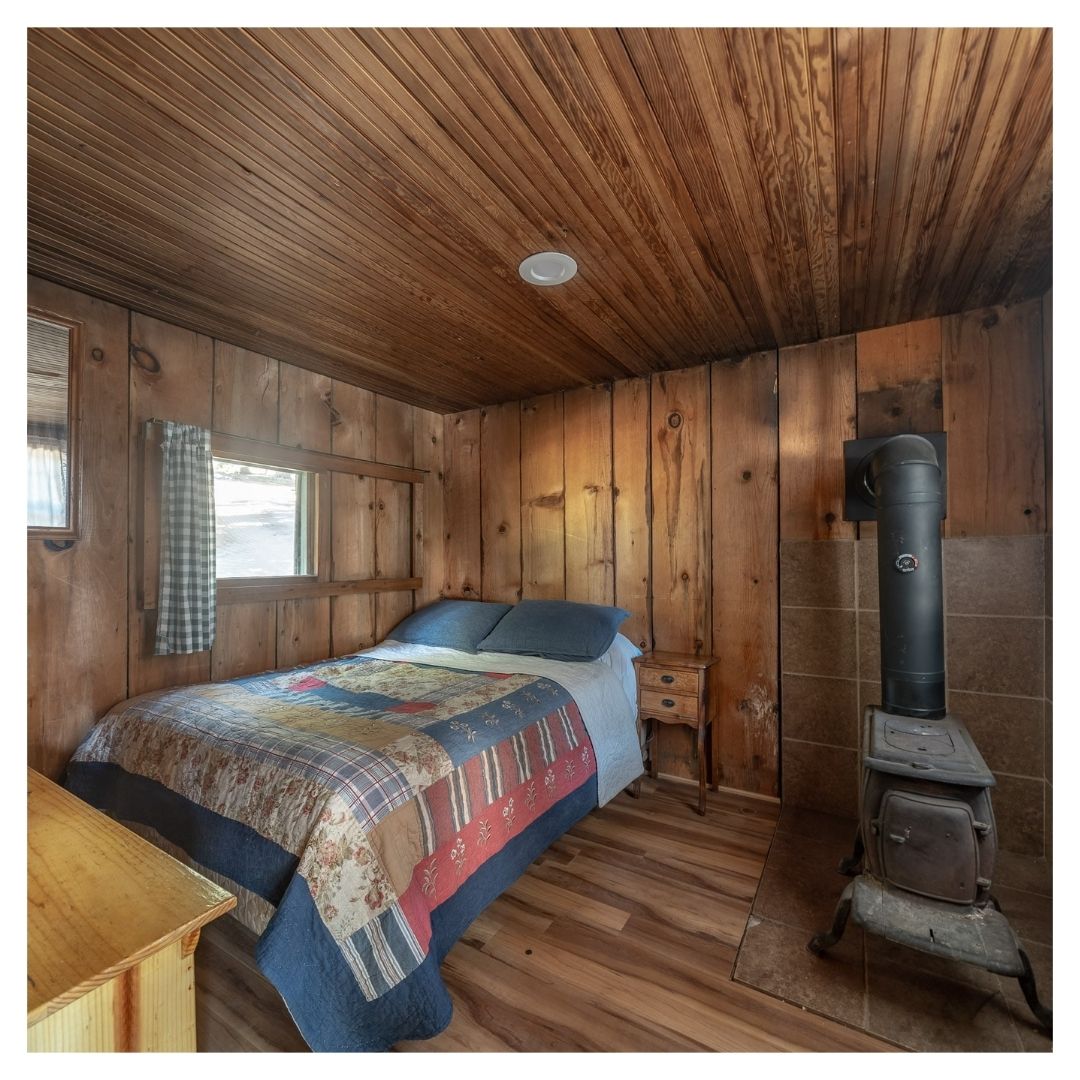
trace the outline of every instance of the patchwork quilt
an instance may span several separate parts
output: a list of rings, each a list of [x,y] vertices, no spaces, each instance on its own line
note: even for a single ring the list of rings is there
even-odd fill
[[[594,751],[572,696],[554,680],[536,675],[467,671],[358,655],[282,672],[149,694],[118,705],[96,726],[69,763],[66,785],[78,795],[134,827],[239,895],[238,915],[261,935],[256,960],[280,992],[310,1046],[318,1050],[382,1050],[400,1040],[432,1036],[450,1022],[450,1004],[437,964],[479,911],[518,876],[535,856],[597,803]]]

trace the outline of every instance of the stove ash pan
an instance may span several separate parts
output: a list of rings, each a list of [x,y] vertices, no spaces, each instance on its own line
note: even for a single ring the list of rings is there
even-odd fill
[[[977,906],[988,902],[998,841],[989,791],[995,782],[961,721],[949,716],[932,721],[894,715],[872,706],[866,710],[864,731],[867,737],[861,805],[861,823],[870,873],[889,885],[932,899]]]

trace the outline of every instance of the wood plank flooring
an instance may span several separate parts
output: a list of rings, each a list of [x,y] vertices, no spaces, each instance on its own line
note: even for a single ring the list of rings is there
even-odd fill
[[[518,881],[479,916],[443,962],[443,975],[456,1007],[451,1025],[435,1039],[400,1045],[402,1051],[620,1051],[889,1050],[892,1046],[731,981],[731,971],[776,824],[778,806],[763,800],[710,791],[706,817],[693,813],[695,789],[680,782],[644,779],[638,801],[623,794],[582,821],[538,858]],[[306,1048],[278,995],[253,964],[254,935],[229,917],[207,927],[196,957],[199,1050],[207,1051],[302,1051]]]

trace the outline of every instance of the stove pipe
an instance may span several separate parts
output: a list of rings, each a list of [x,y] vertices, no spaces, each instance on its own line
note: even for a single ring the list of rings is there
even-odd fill
[[[907,434],[892,438],[877,449],[865,466],[864,484],[873,493],[877,510],[882,701],[885,712],[925,719],[941,719],[946,713],[940,522],[944,515],[942,475],[934,446],[922,436]]]

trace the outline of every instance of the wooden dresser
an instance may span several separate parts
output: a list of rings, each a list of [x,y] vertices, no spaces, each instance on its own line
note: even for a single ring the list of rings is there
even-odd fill
[[[716,684],[719,677],[720,665],[716,657],[668,652],[651,652],[634,657],[638,686],[638,721],[646,727],[648,738],[650,776],[656,777],[656,737],[658,724],[689,726],[695,730],[695,745],[699,775],[698,814],[705,814],[708,765],[706,741],[713,718],[714,702],[719,700],[719,688]]]
[[[28,778],[28,1049],[32,1051],[195,1051],[194,950],[201,927],[235,906],[235,897],[31,769]]]

